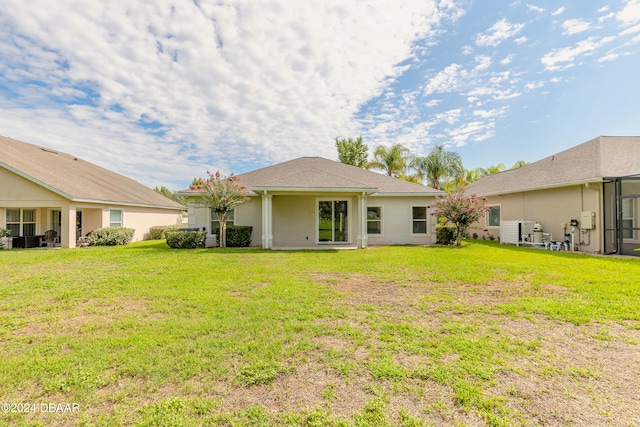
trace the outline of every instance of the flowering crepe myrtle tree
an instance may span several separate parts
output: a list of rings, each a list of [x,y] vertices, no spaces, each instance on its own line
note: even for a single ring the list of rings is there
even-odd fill
[[[476,222],[488,212],[489,208],[486,204],[486,197],[478,198],[476,194],[465,196],[461,194],[452,194],[439,200],[432,215],[442,218],[456,226],[456,246],[460,246],[462,238],[469,226]]]
[[[205,179],[200,178],[194,179],[193,183],[190,187],[191,190],[200,190],[204,202],[206,206],[214,211],[220,224],[220,235],[219,237],[220,247],[226,247],[226,233],[227,227],[226,223],[229,217],[235,208],[248,200],[247,191],[246,187],[239,183],[239,178],[231,174],[227,177],[222,176],[218,170],[215,174],[208,171],[209,178]]]

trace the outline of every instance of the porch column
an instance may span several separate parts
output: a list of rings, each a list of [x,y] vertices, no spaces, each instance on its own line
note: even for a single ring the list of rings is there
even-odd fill
[[[63,206],[61,210],[61,227],[60,232],[61,236],[60,240],[62,248],[76,248],[76,207],[73,205],[69,205],[65,207]]]
[[[263,249],[272,249],[272,242],[273,238],[272,229],[272,200],[273,196],[268,194],[267,194],[266,190],[262,195],[262,245]]]
[[[358,247],[362,249],[367,248],[367,197],[365,193],[358,197],[358,219],[357,226],[358,234],[357,238],[358,242]]]

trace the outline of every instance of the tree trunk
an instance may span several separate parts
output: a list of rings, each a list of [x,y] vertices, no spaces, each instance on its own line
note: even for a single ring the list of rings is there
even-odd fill
[[[220,247],[225,249],[226,245],[226,234],[227,224],[226,224],[229,213],[227,212],[216,212],[220,227],[219,230],[220,235],[219,236]]]

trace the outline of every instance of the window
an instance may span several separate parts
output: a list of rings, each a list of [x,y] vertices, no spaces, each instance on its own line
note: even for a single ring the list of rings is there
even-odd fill
[[[427,219],[428,215],[426,206],[412,206],[412,234],[427,234],[428,227],[427,226]]]
[[[382,234],[381,221],[381,207],[367,207],[367,234]]]
[[[496,205],[498,206],[490,206],[489,209],[487,216],[487,226],[490,227],[499,227],[500,225],[500,213],[501,209],[500,205]]]
[[[123,225],[123,211],[119,209],[113,209],[111,210],[110,211],[110,227],[122,227]]]
[[[634,239],[634,209],[634,199],[624,198],[626,199],[622,199],[622,235],[623,239]]]
[[[36,209],[6,209],[6,226],[11,232],[10,236],[14,237],[21,236],[36,236]]]
[[[349,241],[348,218],[348,202],[345,200],[332,200],[328,201],[318,201],[318,241],[325,243],[346,243]]]
[[[214,210],[210,208],[211,226],[211,234],[215,234],[217,235],[219,234],[220,226],[217,216]],[[226,222],[227,226],[233,226],[235,222],[235,210],[233,210],[230,214]]]

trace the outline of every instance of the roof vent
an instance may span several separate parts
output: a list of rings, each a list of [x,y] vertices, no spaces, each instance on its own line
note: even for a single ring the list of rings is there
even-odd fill
[[[59,153],[59,152],[45,148],[41,148],[41,150],[46,152],[51,153],[58,155]]]

